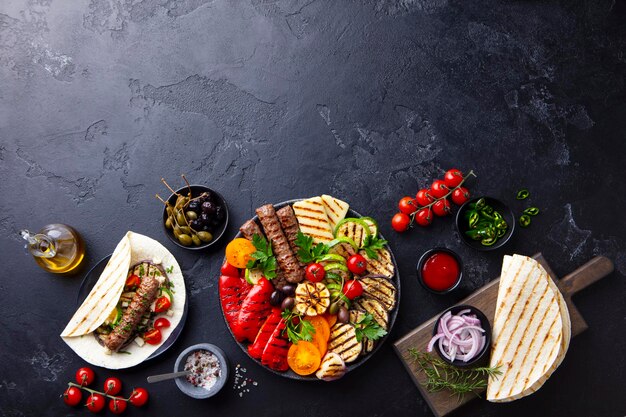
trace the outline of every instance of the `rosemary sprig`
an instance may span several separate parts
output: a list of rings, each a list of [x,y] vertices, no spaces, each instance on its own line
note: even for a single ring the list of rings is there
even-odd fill
[[[427,381],[421,385],[426,387],[429,392],[437,392],[446,389],[451,391],[451,395],[456,395],[459,403],[467,393],[472,393],[478,396],[478,391],[487,388],[487,378],[492,377],[497,378],[502,373],[498,367],[480,367],[467,369],[455,367],[432,355],[418,350],[412,347],[408,351],[414,361],[426,375]]]

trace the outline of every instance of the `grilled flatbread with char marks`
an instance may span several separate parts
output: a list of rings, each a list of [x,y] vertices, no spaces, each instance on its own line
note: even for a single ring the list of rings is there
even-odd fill
[[[301,232],[312,237],[315,243],[329,243],[334,237],[333,232],[321,198],[319,197],[313,197],[309,199],[300,201],[293,204],[293,208],[300,227]]]
[[[362,349],[362,345],[356,338],[356,333],[353,325],[337,323],[331,328],[330,339],[328,345],[328,351],[339,354],[346,363],[354,362],[358,357]]]

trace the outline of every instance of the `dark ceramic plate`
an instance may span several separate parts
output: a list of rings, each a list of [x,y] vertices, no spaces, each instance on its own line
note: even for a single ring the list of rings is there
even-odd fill
[[[77,306],[80,306],[95,284],[105,268],[108,261],[112,255],[107,255],[94,266],[86,275],[81,284],[77,299]],[[172,331],[167,339],[161,344],[157,350],[152,353],[146,360],[150,360],[160,355],[173,345],[181,333],[187,318],[188,308],[188,293],[185,299],[185,303],[182,316],[180,322]]]
[[[202,185],[192,185],[189,187],[185,186],[175,191],[179,194],[188,195],[188,189],[191,188],[192,196],[196,197],[200,195],[204,192],[209,192],[215,195],[216,199],[221,207],[223,207],[225,211],[225,218],[213,234],[213,240],[198,246],[193,245],[189,246],[185,246],[180,243],[171,230],[165,227],[165,223],[167,219],[167,214],[165,206],[163,208],[162,223],[161,222],[164,231],[168,238],[175,244],[183,249],[192,250],[202,250],[208,248],[216,243],[223,235],[228,225],[229,219],[229,213],[226,201],[221,194],[214,190]],[[171,194],[167,201],[173,206],[176,201],[176,194]]]
[[[399,270],[393,253],[387,245],[395,270],[395,275],[391,280],[394,284],[396,288],[396,304],[393,310],[389,311],[389,322],[388,333],[382,338],[378,340],[376,346],[372,352],[365,356],[361,357],[351,364],[347,364],[347,373],[359,367],[375,354],[386,340],[390,334],[397,316],[400,300],[400,285]],[[261,361],[254,359],[248,355],[248,343],[241,343],[235,340],[239,346],[250,358],[253,361],[263,368],[275,374],[291,379],[303,381],[322,381],[313,375],[307,376],[298,375],[290,369],[285,372],[281,372],[273,370],[261,364]],[[289,204],[302,200],[303,199],[294,199],[272,205],[277,210]],[[350,208],[346,217],[364,217]],[[221,310],[226,326],[233,337],[235,339],[231,329],[224,315],[223,310]],[[239,231],[232,239],[242,237],[242,235]],[[257,222],[258,218],[256,215],[252,218]],[[379,237],[384,238],[379,231]]]
[[[515,229],[516,223],[514,215],[511,209],[504,202],[491,197],[484,196],[478,197],[469,200],[461,206],[457,213],[456,220],[456,227],[462,241],[469,246],[480,251],[489,251],[498,249],[507,243],[513,235]],[[505,234],[496,241],[493,245],[489,246],[482,245],[480,241],[470,239],[465,233],[469,228],[468,222],[463,215],[469,210],[469,205],[479,200],[480,198],[484,198],[487,205],[491,206],[496,211],[498,211],[507,223],[508,227]]]

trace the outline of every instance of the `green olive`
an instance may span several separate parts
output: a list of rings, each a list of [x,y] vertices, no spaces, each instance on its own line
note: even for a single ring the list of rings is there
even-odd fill
[[[191,235],[191,230],[189,226],[180,226],[180,229],[181,233]]]
[[[186,225],[187,223],[187,222],[183,213],[182,212],[178,212],[176,216],[176,220],[179,225]]]
[[[172,224],[171,217],[168,217],[165,222],[165,227],[169,229],[173,228],[172,227]]]
[[[198,234],[193,234],[191,237],[194,244],[194,245],[199,246],[203,243],[201,241],[200,238],[196,235]]]
[[[178,239],[181,244],[185,246],[190,246],[193,242],[192,237],[187,234],[183,234],[185,233],[178,235]]]
[[[172,209],[173,210],[172,206],[168,204],[166,206],[166,212],[169,217],[172,213]]]
[[[190,210],[185,213],[186,218],[189,220],[196,220],[198,217],[197,213],[193,211]]]
[[[213,238],[212,234],[206,231],[201,231],[197,233],[198,238],[202,241],[205,242],[209,242],[214,239]]]
[[[342,303],[340,301],[336,301],[332,303],[331,304],[329,308],[329,313],[333,315],[338,313]]]

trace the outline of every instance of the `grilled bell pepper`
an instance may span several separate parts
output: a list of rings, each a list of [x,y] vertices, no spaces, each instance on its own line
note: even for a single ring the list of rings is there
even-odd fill
[[[239,341],[244,341],[241,329],[237,322],[240,310],[244,300],[252,287],[242,279],[238,277],[222,275],[219,280],[219,289],[221,305],[228,324],[235,337]]]
[[[240,311],[237,320],[238,336],[253,343],[262,325],[270,313],[271,307],[269,302],[271,294],[274,290],[273,285],[265,278],[260,278],[258,282],[252,288],[242,303]]]
[[[277,307],[274,307],[265,322],[264,322],[253,343],[248,346],[248,353],[254,358],[259,360],[262,358],[263,352],[271,336],[281,320],[281,309]]]
[[[263,365],[268,367],[271,369],[282,372],[287,371],[289,367],[287,360],[288,350],[291,344],[283,334],[286,327],[286,323],[284,319],[281,318],[279,323],[270,337],[262,355],[261,361]]]

